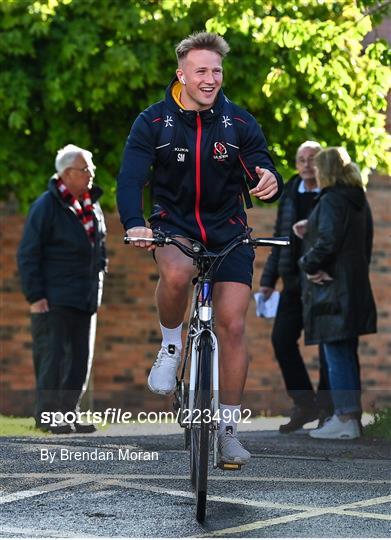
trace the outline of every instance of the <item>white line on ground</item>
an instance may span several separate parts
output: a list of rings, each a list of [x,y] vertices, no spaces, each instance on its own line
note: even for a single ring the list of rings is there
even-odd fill
[[[380,497],[363,500],[358,501],[344,505],[342,506],[345,508],[358,508],[366,506],[370,506],[383,504],[389,502],[391,502],[391,495],[387,496],[382,496]]]
[[[92,538],[92,535],[86,535],[82,533],[78,532],[66,531],[64,529],[60,529],[54,530],[50,529],[22,528],[1,525],[1,534],[8,534],[17,535],[18,538],[61,538],[65,537],[74,538]]]
[[[240,526],[221,529],[220,530],[210,531],[206,534],[200,535],[201,537],[228,536],[232,534],[236,534],[255,530],[279,524],[282,524],[323,515],[330,513],[340,515],[338,516],[349,515],[346,510],[353,508],[376,505],[391,501],[391,496],[387,496],[363,500],[323,509],[315,509],[291,515],[265,520],[260,520]],[[358,512],[357,513],[359,517],[364,517],[367,519],[377,519],[375,514],[366,513],[365,516]]]
[[[120,480],[114,479],[106,479],[99,483],[112,486],[114,485],[126,488],[161,494],[165,494],[175,496],[194,499],[194,493],[181,490],[168,489],[150,485],[142,484],[134,482],[128,482]]]
[[[231,498],[212,495],[208,495],[208,501],[222,502],[232,504],[242,505],[260,508],[268,508],[290,510],[299,510],[306,511],[313,510],[313,507],[298,505],[294,505],[279,503],[275,503],[268,501],[258,501],[246,499]],[[162,488],[157,486],[132,482],[128,482],[120,480],[107,479],[100,483],[111,485],[117,485],[123,487],[149,492],[194,499],[194,493],[190,491],[173,490],[166,488]]]
[[[364,518],[369,519],[377,519],[382,520],[391,521],[391,515],[389,514],[385,514],[366,512],[358,512],[346,510],[342,510],[342,511],[331,512],[331,513],[335,513],[341,515],[348,515],[348,516]]]
[[[265,520],[261,520],[235,527],[226,528],[209,532],[200,536],[205,537],[227,536],[233,534],[237,534],[301,520],[328,514],[332,514],[340,516],[350,516],[368,519],[391,521],[391,516],[384,514],[354,511],[355,508],[362,508],[391,502],[391,496],[384,496],[368,499],[331,507],[313,507],[276,503],[265,501],[256,501],[245,499],[216,496],[210,495],[207,500],[219,502],[262,508],[269,508],[285,510],[299,510],[299,512]],[[0,496],[0,504],[8,503],[83,484],[93,482],[108,485],[116,485],[122,487],[178,497],[193,498],[193,492],[165,488],[133,482],[125,481],[129,479],[141,480],[182,479],[188,480],[188,476],[174,477],[170,475],[122,475],[120,479],[113,475],[67,475],[56,473],[33,473],[30,477],[48,478],[69,476],[67,479],[40,486],[34,489],[21,491]],[[291,479],[252,477],[236,477],[237,480],[295,481],[313,481],[313,479]],[[20,473],[8,473],[0,476],[9,478],[20,477]],[[226,478],[212,476],[210,480],[226,480]],[[39,531],[31,529],[31,533],[39,535]],[[343,478],[338,482],[346,482]],[[18,532],[9,530],[11,534]],[[339,480],[330,480],[334,483]]]
[[[252,476],[243,476],[240,474],[233,474],[233,476],[218,476],[210,475],[207,481],[230,482],[228,481],[265,482],[307,483],[322,483],[361,484],[387,485],[391,484],[391,480],[385,479],[383,480],[327,478],[292,478]],[[188,480],[190,475],[172,475],[128,474],[109,474],[95,473],[93,479],[118,478],[128,480]],[[42,473],[24,472],[22,473],[0,473],[0,478],[85,478],[91,478],[91,475],[85,475],[82,473]]]
[[[222,502],[229,504],[241,505],[259,508],[265,508],[300,511],[308,513],[316,512],[337,514],[342,515],[354,515],[358,517],[387,520],[391,521],[391,517],[385,514],[381,514],[360,512],[349,512],[347,508],[356,508],[366,506],[382,504],[391,500],[391,497],[380,497],[373,499],[351,503],[343,506],[334,508],[324,507],[317,507],[305,505],[296,505],[280,503],[276,503],[264,500],[260,501],[238,498],[232,498],[212,495],[208,495],[208,501]],[[192,492],[180,490],[174,490],[157,486],[111,479],[106,479],[101,483],[149,492],[187,498],[195,498]]]
[[[317,456],[306,456],[294,455],[272,454],[252,453],[251,456],[252,460],[254,458],[261,459],[259,458],[276,459],[280,459],[287,460],[285,459],[294,460],[317,461],[329,461],[329,457]]]
[[[60,490],[65,488],[72,487],[82,484],[88,483],[93,481],[93,477],[91,475],[90,477],[78,478],[72,478],[58,482],[53,483],[40,486],[36,488],[28,490],[19,491],[5,495],[0,496],[0,504],[3,504],[20,500],[41,495],[50,492]]]
[[[321,516],[327,514],[328,510],[312,510],[314,511],[302,512],[265,520],[260,520],[240,526],[208,531],[209,532],[198,536],[201,537],[215,537],[220,536],[227,537],[233,534],[242,533],[276,525],[284,524],[308,518]]]

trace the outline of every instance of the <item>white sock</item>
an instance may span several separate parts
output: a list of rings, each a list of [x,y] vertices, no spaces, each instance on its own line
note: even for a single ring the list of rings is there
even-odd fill
[[[240,418],[241,405],[225,405],[221,403],[220,406],[220,413],[219,434],[226,431],[225,430],[226,427],[232,427],[232,431],[234,436],[238,435],[237,434],[237,422]]]
[[[178,327],[174,328],[165,328],[160,322],[160,326],[162,334],[162,346],[168,347],[168,345],[175,345],[176,348],[180,353],[182,349],[182,328],[183,324],[181,323]]]

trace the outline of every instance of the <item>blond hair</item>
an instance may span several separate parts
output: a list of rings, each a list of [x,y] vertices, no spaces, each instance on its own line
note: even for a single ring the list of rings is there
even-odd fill
[[[320,188],[331,187],[338,183],[347,186],[363,188],[362,178],[358,167],[351,159],[347,151],[342,147],[329,147],[318,152],[314,159],[314,163],[317,169],[316,175]]]
[[[216,33],[202,32],[195,32],[184,39],[176,46],[175,50],[178,62],[186,57],[189,52],[194,49],[201,50],[209,50],[217,53],[223,58],[229,53],[230,48],[225,39]]]

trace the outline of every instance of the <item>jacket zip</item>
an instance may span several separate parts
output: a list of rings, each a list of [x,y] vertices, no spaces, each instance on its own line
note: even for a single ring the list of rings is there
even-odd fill
[[[203,243],[206,244],[207,242],[207,238],[206,231],[201,219],[200,212],[201,188],[201,145],[202,127],[200,115],[201,114],[197,113],[196,122],[197,127],[196,132],[196,163],[195,172],[196,190],[195,211],[195,215],[198,226],[200,230]]]

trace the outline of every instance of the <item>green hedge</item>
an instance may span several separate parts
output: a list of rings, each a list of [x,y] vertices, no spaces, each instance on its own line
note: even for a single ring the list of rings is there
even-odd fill
[[[161,98],[176,68],[174,45],[191,31],[207,29],[224,34],[232,50],[225,62],[225,91],[230,98],[251,111],[262,125],[279,169],[286,177],[291,174],[295,150],[304,139],[315,139],[326,145],[344,144],[366,174],[371,169],[390,170],[388,150],[391,138],[385,132],[386,95],[389,83],[387,44],[380,39],[363,50],[362,40],[383,14],[378,2],[374,1],[258,0],[146,0],[0,0],[0,134],[0,198],[5,199],[13,192],[24,209],[46,186],[57,149],[71,142],[92,150],[98,169],[98,181],[105,189],[105,206],[114,207],[115,180],[125,139],[137,114],[149,104]],[[372,9],[372,16],[365,15],[365,9]]]

